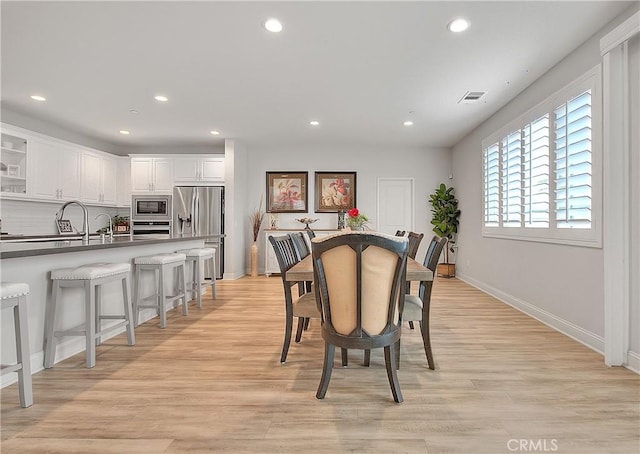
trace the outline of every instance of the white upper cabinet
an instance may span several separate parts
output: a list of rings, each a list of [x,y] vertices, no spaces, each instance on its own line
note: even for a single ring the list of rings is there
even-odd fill
[[[130,170],[129,159],[117,156],[9,125],[2,124],[2,171],[0,175],[2,197],[44,201],[58,201],[79,200],[87,204],[117,206],[130,206]],[[120,195],[120,186],[128,193]],[[118,164],[123,159],[123,169],[119,169]],[[169,164],[166,169],[173,170]]]
[[[28,143],[28,137],[19,131],[14,131],[3,126],[1,136],[1,149],[0,158],[1,162],[0,181],[0,187],[3,197],[24,197],[27,193],[27,165]]]
[[[173,189],[173,158],[140,157],[131,157],[131,192],[144,193],[156,192],[163,193],[171,193]]]
[[[129,157],[119,157],[117,160],[117,202],[117,206],[124,206],[128,207],[131,206],[131,161]]]
[[[86,203],[112,205],[116,205],[117,201],[117,158],[101,153],[85,150],[82,155],[81,188],[81,199]]]
[[[215,157],[187,156],[182,157],[176,157],[174,160],[174,176],[176,183],[224,183],[224,156]]]
[[[81,149],[75,146],[33,137],[29,144],[32,163],[31,169],[32,181],[30,195],[35,198],[59,200],[72,200],[80,198],[80,177]]]

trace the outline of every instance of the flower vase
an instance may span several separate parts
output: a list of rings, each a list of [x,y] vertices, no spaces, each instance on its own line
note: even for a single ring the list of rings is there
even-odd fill
[[[251,246],[251,276],[253,277],[257,277],[258,275],[257,269],[258,259],[258,246],[256,241],[255,240]]]

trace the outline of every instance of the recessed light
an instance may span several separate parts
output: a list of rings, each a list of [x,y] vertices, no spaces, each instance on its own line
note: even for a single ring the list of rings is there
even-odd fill
[[[447,25],[447,27],[451,32],[458,33],[462,32],[468,29],[470,25],[469,21],[463,18],[457,18],[453,20]]]
[[[313,126],[318,126],[320,124],[319,121],[315,120],[313,120],[308,123]]]
[[[168,100],[168,98],[166,96],[162,95],[157,95],[154,97],[157,101],[162,102],[167,102]]]
[[[220,133],[220,132],[215,130],[211,130],[210,133],[210,134],[215,135],[219,135]]]
[[[265,29],[273,33],[278,33],[282,31],[283,29],[282,23],[277,19],[273,18],[270,18],[265,21],[264,26]]]
[[[32,95],[29,97],[33,100],[42,102],[47,100],[46,99],[46,98],[42,96],[38,95]]]
[[[402,124],[405,126],[412,126],[414,124],[413,121],[406,121]]]
[[[135,109],[131,109],[129,112],[132,114],[134,114],[134,115],[139,113],[139,111]]]
[[[130,133],[130,131],[126,130],[120,130],[119,133],[125,135],[129,135]]]

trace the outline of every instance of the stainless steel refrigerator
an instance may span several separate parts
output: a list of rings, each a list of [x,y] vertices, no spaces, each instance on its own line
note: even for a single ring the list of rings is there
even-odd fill
[[[224,187],[214,186],[176,186],[173,192],[173,223],[174,235],[224,235]],[[224,267],[224,237],[204,241],[206,246],[216,248],[216,278],[222,278]],[[212,278],[212,272],[209,261],[206,261],[205,278]]]

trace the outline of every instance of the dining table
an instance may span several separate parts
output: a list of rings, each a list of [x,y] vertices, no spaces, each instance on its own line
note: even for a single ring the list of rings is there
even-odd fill
[[[291,282],[310,281],[314,281],[313,270],[313,265],[312,254],[310,254],[288,270],[285,276],[285,280]],[[431,270],[415,260],[409,257],[407,259],[407,264],[406,281],[433,281],[433,274]]]

